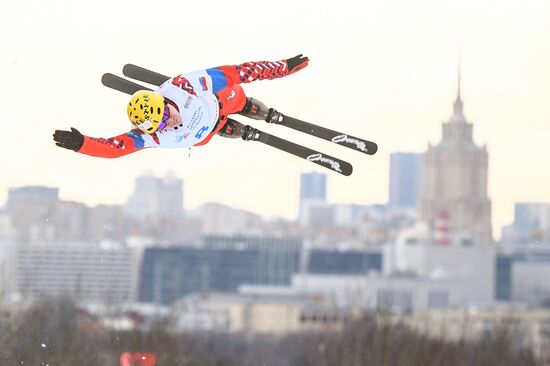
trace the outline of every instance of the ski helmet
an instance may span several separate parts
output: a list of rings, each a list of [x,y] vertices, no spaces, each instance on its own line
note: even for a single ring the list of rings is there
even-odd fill
[[[150,134],[155,132],[159,127],[163,119],[164,111],[166,107],[164,97],[158,93],[147,90],[140,90],[135,93],[131,97],[127,107],[127,113],[131,123],[144,132]]]

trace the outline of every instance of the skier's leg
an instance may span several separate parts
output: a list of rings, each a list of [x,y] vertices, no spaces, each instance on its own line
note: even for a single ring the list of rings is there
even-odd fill
[[[254,98],[248,97],[246,99],[246,103],[243,109],[238,113],[240,114],[253,119],[260,120],[264,120],[267,118],[269,111],[268,107],[260,101]]]
[[[238,113],[250,118],[258,120],[263,120],[270,123],[282,123],[282,115],[273,108],[268,108],[265,104],[258,100],[250,97],[246,98],[246,103],[242,111]]]

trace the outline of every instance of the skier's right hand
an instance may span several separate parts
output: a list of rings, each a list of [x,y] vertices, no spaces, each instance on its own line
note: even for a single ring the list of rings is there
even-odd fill
[[[57,130],[53,133],[53,138],[57,146],[75,151],[79,151],[83,144],[84,140],[84,136],[76,129],[71,127],[71,131]]]

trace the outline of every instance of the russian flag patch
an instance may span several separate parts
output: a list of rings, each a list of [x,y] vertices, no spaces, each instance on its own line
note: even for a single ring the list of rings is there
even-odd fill
[[[203,76],[204,77],[200,77],[199,80],[200,83],[203,91],[207,91],[208,89],[208,87],[207,82],[205,77]]]

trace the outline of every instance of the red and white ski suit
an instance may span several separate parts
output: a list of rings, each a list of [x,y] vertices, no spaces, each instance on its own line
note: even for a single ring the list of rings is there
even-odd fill
[[[224,66],[196,71],[179,75],[172,78],[163,83],[156,91],[165,97],[178,111],[182,118],[182,124],[173,128],[169,128],[150,134],[145,133],[138,129],[133,129],[123,134],[109,138],[97,138],[84,136],[84,143],[78,152],[93,156],[108,158],[114,158],[129,154],[149,147],[176,148],[182,148],[206,144],[226,123],[228,115],[242,111],[246,102],[245,93],[239,84],[259,80],[280,78],[291,74],[304,67],[296,68],[289,72],[287,60],[272,62],[265,61],[257,62],[250,62],[233,66]]]

